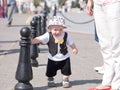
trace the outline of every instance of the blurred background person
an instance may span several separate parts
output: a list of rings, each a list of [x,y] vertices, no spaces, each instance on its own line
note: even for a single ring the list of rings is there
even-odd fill
[[[16,1],[14,0],[7,0],[8,11],[7,16],[8,17],[7,24],[8,27],[11,26],[13,18],[13,14],[14,10],[16,7]]]
[[[0,0],[0,18],[5,18],[7,14],[7,0]]]
[[[67,8],[67,12],[69,12],[71,10],[72,4],[72,0],[67,0],[66,3]]]
[[[96,25],[96,29],[99,40],[101,55],[102,53],[104,64],[104,72],[102,80],[101,85],[98,86],[94,88],[90,88],[89,90],[120,90],[120,0],[88,0],[87,6],[86,7],[86,11],[89,15],[93,15],[94,14],[95,23]],[[94,10],[94,12],[93,13],[92,6]],[[93,6],[94,3],[94,8]]]

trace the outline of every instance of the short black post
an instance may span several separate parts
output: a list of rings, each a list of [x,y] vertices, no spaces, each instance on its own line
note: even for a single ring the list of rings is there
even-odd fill
[[[39,36],[42,35],[41,28],[41,17],[42,16],[38,15],[38,34]]]
[[[46,28],[46,22],[47,18],[46,20],[46,14],[44,12],[43,17],[42,21],[43,19],[42,24],[43,30],[42,34],[43,34],[47,31]]]
[[[46,28],[47,15],[48,11],[47,13],[47,3],[45,2],[44,6],[43,19],[42,18],[43,22],[42,25],[43,29],[43,33],[41,34],[43,34],[47,31]]]
[[[35,17],[34,15],[33,20],[35,20],[36,23],[37,21],[37,25],[34,26],[36,26],[36,30],[37,30],[36,36],[40,36],[41,34],[41,16],[39,15],[36,16]],[[38,47],[38,52],[40,52],[40,49]],[[39,45],[39,44],[38,43],[38,45]]]
[[[55,3],[54,8],[53,16],[56,16],[57,14],[57,7]]]
[[[31,44],[30,53],[31,59],[31,63],[33,67],[38,67],[38,61],[36,59],[38,56],[38,44]],[[37,20],[33,19],[35,20],[32,20],[30,24],[31,24],[31,37],[32,39],[36,37],[37,35]]]
[[[39,31],[38,27],[39,29],[38,24],[39,20],[38,21],[38,16],[34,16],[32,20],[38,23],[37,24],[37,25],[34,25],[37,27],[35,27],[37,31],[36,36],[39,36],[39,32],[38,29]]]
[[[15,90],[33,90],[33,88],[31,84],[29,83],[30,79],[31,81],[33,77],[32,68],[30,61],[30,37],[29,39],[31,31],[30,30],[28,27],[23,27],[20,32],[20,33],[22,37],[21,36],[20,46],[21,46],[20,50],[20,54],[19,61],[16,73],[16,80],[18,80],[18,82],[15,87]]]

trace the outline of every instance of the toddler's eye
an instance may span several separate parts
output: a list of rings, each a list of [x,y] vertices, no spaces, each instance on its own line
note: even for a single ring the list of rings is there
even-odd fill
[[[54,31],[57,31],[57,29],[54,29]]]

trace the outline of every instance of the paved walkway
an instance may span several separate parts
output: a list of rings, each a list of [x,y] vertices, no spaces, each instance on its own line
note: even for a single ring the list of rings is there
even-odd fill
[[[93,33],[89,33],[92,31],[92,23],[87,25],[87,27],[86,29],[86,25],[82,27],[82,24],[80,27],[82,28],[77,28],[80,26],[78,24],[78,26],[71,23],[68,23],[66,24],[76,30],[80,29],[81,30],[86,30],[88,27],[91,31],[90,32],[84,33],[81,31],[77,31],[75,32],[68,27],[69,29],[68,33],[69,33],[75,42],[78,48],[79,52],[77,55],[73,55],[70,48],[72,71],[72,73],[70,79],[72,86],[71,88],[68,88],[68,90],[88,90],[89,87],[93,87],[101,83],[101,81],[102,75],[97,74],[93,69],[96,66],[102,65],[102,58],[99,49],[98,43],[95,42]],[[6,25],[5,20],[0,19],[0,37],[1,35],[0,42],[0,90],[14,90],[14,88],[17,82],[18,82],[15,78],[15,74],[19,59],[19,54],[20,48],[19,44],[20,38],[20,29],[25,26],[26,26],[26,21],[29,16],[28,14],[14,14],[13,26],[9,27],[4,26]],[[39,67],[35,68],[34,66],[33,69],[33,79],[29,82],[33,85],[34,89],[35,90],[67,90],[61,86],[62,76],[59,70],[58,73],[56,77],[55,76],[55,81],[57,84],[57,86],[53,88],[49,88],[46,86],[46,82],[47,83],[45,74],[47,59],[48,50],[46,45],[40,45],[39,47],[41,51],[39,54],[39,56],[37,59],[39,63]],[[74,13],[72,16],[73,19],[74,15]],[[86,14],[84,18],[87,17]]]

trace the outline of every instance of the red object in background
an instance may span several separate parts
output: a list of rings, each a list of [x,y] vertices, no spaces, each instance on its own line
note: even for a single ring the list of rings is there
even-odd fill
[[[0,18],[5,18],[5,16],[4,11],[2,6],[0,6]]]
[[[101,89],[93,88],[87,89],[90,90],[111,90],[110,86],[109,88]]]

